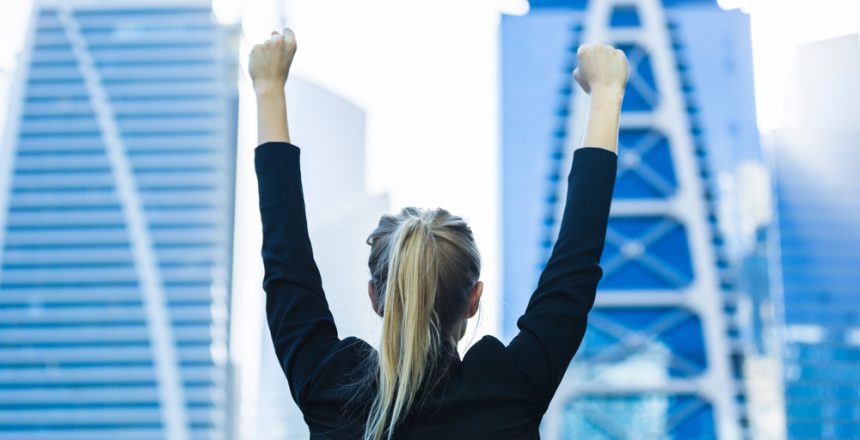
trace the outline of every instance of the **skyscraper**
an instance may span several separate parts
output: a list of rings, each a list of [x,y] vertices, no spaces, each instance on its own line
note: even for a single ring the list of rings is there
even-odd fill
[[[742,370],[744,346],[735,316],[740,291],[725,245],[718,205],[721,197],[714,176],[734,173],[738,162],[761,159],[754,113],[748,17],[737,11],[723,11],[711,0],[638,0],[574,1],[533,0],[528,15],[502,18],[502,130],[503,225],[505,290],[504,329],[511,338],[556,237],[572,150],[580,143],[587,99],[572,80],[577,48],[583,42],[610,42],[626,52],[630,65],[630,78],[622,108],[618,175],[602,265],[604,273],[585,339],[545,417],[543,431],[548,438],[633,439],[638,438],[742,438],[747,423],[743,403]]]
[[[35,6],[0,156],[0,439],[229,438],[227,336],[232,236],[236,103],[236,39],[233,32],[213,22],[210,2],[202,0],[113,2],[105,1],[41,1]]]
[[[856,196],[860,188],[860,128],[856,122],[860,110],[860,89],[856,80],[860,74],[860,36],[855,34],[803,45],[797,51],[786,101],[785,125],[776,137],[773,150],[773,168],[776,179],[779,244],[781,256],[776,260],[783,270],[780,279],[784,309],[786,349],[786,411],[789,437],[795,439],[836,439],[860,437],[860,276],[860,199]]]

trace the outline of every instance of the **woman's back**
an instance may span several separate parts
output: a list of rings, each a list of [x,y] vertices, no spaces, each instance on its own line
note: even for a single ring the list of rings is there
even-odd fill
[[[539,422],[583,337],[587,319],[602,272],[599,266],[618,157],[612,152],[597,148],[582,148],[575,152],[569,183],[566,208],[555,247],[524,315],[518,320],[519,334],[506,346],[493,337],[484,337],[469,350],[461,361],[455,359],[444,382],[411,419],[404,419],[397,438],[419,438],[431,431],[447,438],[473,438],[464,433],[499,429],[499,438],[520,438],[524,434],[536,436]],[[276,352],[291,386],[292,393],[313,433],[338,438],[360,438],[368,402],[349,385],[358,381],[371,350],[365,342],[355,338],[340,339],[322,289],[321,278],[313,259],[304,210],[299,163],[300,149],[290,143],[268,142],[255,149],[263,230],[264,289],[267,294],[267,316]],[[374,396],[372,389],[363,396]]]
[[[398,216],[385,215],[367,241],[371,247],[368,292],[375,310],[384,319],[379,353],[363,341],[352,337],[341,339],[328,306],[308,234],[300,169],[300,149],[288,141],[283,86],[296,47],[291,31],[288,39],[274,32],[272,40],[253,48],[249,67],[258,97],[259,145],[254,152],[264,241],[262,247],[267,318],[277,356],[290,385],[291,392],[315,438],[482,438],[505,439],[537,438],[540,421],[582,340],[602,272],[599,262],[603,249],[617,164],[616,150],[621,98],[627,72],[623,53],[605,45],[579,52],[581,64],[574,76],[592,96],[592,107],[584,145],[598,145],[575,151],[569,176],[565,207],[556,243],[522,317],[516,322],[520,333],[507,345],[488,335],[472,346],[460,361],[455,348],[465,332],[465,321],[476,313],[482,290],[479,256],[470,229],[462,219],[440,209],[431,211],[405,207]]]
[[[534,393],[530,386],[505,359],[504,346],[495,338],[486,336],[471,347],[462,360],[453,358],[444,379],[429,393],[424,395],[424,401],[409,414],[395,432],[395,439],[473,439],[477,438],[510,439],[538,438],[538,427],[548,402],[534,400]],[[356,378],[356,365],[360,365],[372,348],[366,342],[356,338],[344,338],[333,351],[332,357],[321,365],[319,375],[300,405],[312,435],[321,438],[361,438],[364,432],[368,409],[376,389],[371,386],[356,396],[354,388],[345,385]]]

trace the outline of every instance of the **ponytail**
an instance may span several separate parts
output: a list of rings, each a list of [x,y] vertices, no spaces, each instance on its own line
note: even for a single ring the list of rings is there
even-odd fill
[[[367,238],[371,248],[369,263],[372,277],[382,306],[382,332],[375,374],[377,389],[369,411],[364,440],[391,439],[398,424],[415,405],[419,391],[433,385],[428,381],[438,378],[442,365],[437,365],[443,351],[456,352],[456,340],[450,335],[454,323],[462,320],[471,287],[477,281],[480,270],[480,258],[469,228],[463,220],[441,209],[430,211],[410,207],[403,209],[398,216],[383,215],[378,228]]]
[[[364,439],[377,440],[386,437],[390,438],[399,419],[408,413],[428,369],[441,342],[441,335],[434,307],[437,289],[436,245],[430,226],[419,218],[410,218],[402,223],[392,237],[388,269],[389,276],[385,288],[384,310],[379,358],[378,392],[371,408]]]

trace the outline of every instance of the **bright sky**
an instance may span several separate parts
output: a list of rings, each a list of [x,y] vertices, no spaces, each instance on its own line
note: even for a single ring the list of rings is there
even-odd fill
[[[723,7],[741,6],[751,14],[755,70],[757,109],[760,128],[766,132],[781,125],[784,90],[795,47],[801,43],[860,31],[860,0],[718,0]],[[405,2],[369,0],[360,3],[365,11],[379,11],[389,6],[400,5],[384,13],[362,15],[362,26],[372,29],[383,27],[396,15],[402,25],[397,38],[388,38],[388,43],[404,45],[423,36],[417,31],[425,32],[426,28],[411,26],[408,19],[424,19],[416,14],[410,14],[408,10],[427,10],[431,4],[439,15],[463,15],[461,10],[467,2],[460,2],[456,5],[449,1],[419,2],[425,6],[418,8],[402,6]],[[23,42],[30,8],[31,0],[17,0],[4,5],[4,13],[0,15],[0,81],[5,81],[15,65],[15,55]],[[239,16],[243,8],[260,18],[265,18],[264,10],[275,9],[276,0],[241,1],[235,0],[215,0],[216,6],[227,16]],[[446,38],[469,40],[473,35],[467,27],[453,29],[461,34],[452,34],[452,29],[445,29]],[[341,10],[346,3],[329,0],[319,0],[315,2],[328,10]],[[345,82],[335,85],[347,95],[361,95],[360,91],[354,90],[356,83]],[[390,51],[391,46],[377,44],[366,48],[368,54]],[[505,4],[508,9],[519,0],[499,0],[498,4]],[[345,38],[343,34],[332,34],[328,39],[335,41]],[[390,125],[372,115],[373,119],[370,124]],[[287,4],[293,3],[310,5],[307,1],[286,0]],[[380,182],[370,182],[377,189],[387,186]],[[381,101],[387,99],[374,90],[374,96]],[[468,60],[471,65],[490,59]],[[1,87],[0,98],[5,97],[5,87]],[[339,13],[331,16],[349,17],[349,14]],[[340,55],[331,53],[332,58]],[[419,101],[413,103],[418,108]]]
[[[488,76],[488,83],[495,83],[495,41],[486,37],[494,22],[495,6],[504,4],[509,11],[516,0],[461,2],[445,0],[408,3],[391,0],[366,0],[359,3],[340,0],[285,0],[286,7],[277,8],[277,0],[213,0],[220,15],[234,19],[245,13],[245,29],[259,28],[256,37],[264,36],[268,27],[277,25],[273,11],[279,9],[291,12],[300,26],[304,22],[310,25],[299,34],[304,48],[295,68],[298,72],[343,94],[368,110],[369,176],[371,190],[380,191],[397,187],[409,192],[421,190],[402,186],[403,171],[380,163],[389,151],[396,151],[396,145],[408,142],[421,142],[418,132],[449,127],[422,128],[421,122],[408,123],[407,116],[412,115],[411,121],[420,121],[419,115],[441,115],[453,105],[439,98],[450,96],[433,92],[457,83],[458,75],[478,71]],[[860,31],[860,0],[718,0],[723,7],[741,6],[751,14],[758,122],[763,132],[779,127],[782,120],[783,97],[794,50],[801,43]],[[31,0],[16,0],[0,13],[0,81],[6,83],[16,64],[16,55],[24,41]],[[467,94],[461,102],[482,99],[495,105],[495,96],[481,89],[478,94]],[[473,49],[474,57],[466,56],[464,51],[445,52],[453,41]],[[397,190],[393,196],[395,202],[409,197]],[[426,64],[443,64],[445,69],[426,69]],[[0,100],[6,96],[5,84],[0,84]],[[394,73],[408,75],[408,81],[394,77]],[[392,83],[402,88],[378,86]],[[356,34],[364,40],[356,45]],[[330,24],[317,26],[321,20]],[[431,44],[435,39],[444,44]],[[374,76],[385,81],[373,81]]]
[[[723,0],[719,2],[727,7],[741,2],[743,9],[751,14],[754,65],[758,123],[761,131],[769,131],[778,128],[782,125],[784,96],[789,72],[797,45],[807,42],[860,32],[860,1],[856,0]]]

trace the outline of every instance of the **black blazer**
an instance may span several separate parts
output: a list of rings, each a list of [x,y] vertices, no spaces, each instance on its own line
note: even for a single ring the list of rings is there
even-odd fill
[[[426,394],[424,404],[410,413],[394,433],[397,439],[539,439],[539,423],[584,336],[587,315],[594,302],[597,284],[603,274],[599,262],[603,249],[617,163],[617,154],[601,148],[581,148],[575,152],[560,232],[550,257],[524,314],[517,322],[520,332],[507,346],[491,335],[483,337],[470,348],[461,361],[456,353],[442,384]],[[361,438],[373,390],[362,393],[348,386],[372,347],[356,337],[339,338],[323,289],[309,239],[300,172],[300,148],[285,142],[269,142],[256,147],[255,158],[263,232],[262,254],[265,270],[263,285],[267,297],[266,311],[275,351],[290,385],[291,394],[303,413],[313,438]]]

